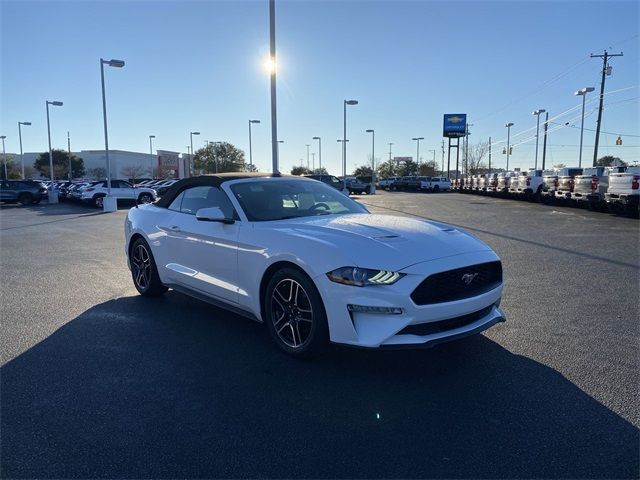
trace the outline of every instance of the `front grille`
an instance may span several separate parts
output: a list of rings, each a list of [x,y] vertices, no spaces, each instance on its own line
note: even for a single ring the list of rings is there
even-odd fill
[[[490,313],[494,305],[491,305],[481,310],[462,316],[450,319],[422,324],[410,325],[401,330],[397,335],[408,334],[423,336],[447,331],[463,327],[471,324],[484,317]]]
[[[502,268],[500,260],[456,269],[430,275],[412,292],[411,298],[416,305],[423,305],[447,302],[473,297],[487,292],[499,286],[502,281]],[[468,284],[464,281],[469,279],[469,275],[474,277]]]

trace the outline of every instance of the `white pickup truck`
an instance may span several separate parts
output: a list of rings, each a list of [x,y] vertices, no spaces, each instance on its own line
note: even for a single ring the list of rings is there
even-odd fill
[[[614,173],[624,173],[627,167],[613,167],[595,166],[597,167],[584,168],[582,175],[575,176],[574,190],[572,194],[572,199],[580,206],[584,206],[594,210],[598,210],[606,206],[605,201],[605,195],[608,189],[610,175]]]
[[[544,176],[547,171],[533,169],[529,169],[523,183],[519,185],[525,198],[530,201],[540,202],[543,189],[544,180]]]
[[[634,216],[638,216],[639,212],[640,188],[640,166],[629,166],[624,173],[610,173],[609,178],[608,190],[605,195],[605,200],[611,211],[617,214],[627,213]]]

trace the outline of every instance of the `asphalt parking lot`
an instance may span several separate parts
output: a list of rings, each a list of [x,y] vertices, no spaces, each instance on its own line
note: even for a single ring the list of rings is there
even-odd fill
[[[638,220],[573,209],[457,194],[384,193],[359,197],[373,212],[420,216],[459,225],[488,243],[503,259],[506,285],[502,304],[508,320],[483,334],[429,350],[371,351],[334,347],[326,356],[307,362],[291,359],[275,349],[262,326],[171,291],[159,300],[138,297],[130,279],[123,250],[123,209],[111,215],[73,205],[0,208],[0,279],[2,283],[1,416],[1,477],[7,478],[334,477],[559,478],[638,478],[640,407],[638,392],[640,257]]]

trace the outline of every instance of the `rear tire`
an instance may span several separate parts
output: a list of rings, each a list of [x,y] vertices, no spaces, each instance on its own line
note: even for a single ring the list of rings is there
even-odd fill
[[[138,238],[133,244],[130,249],[129,256],[129,261],[131,268],[132,277],[136,290],[143,296],[160,296],[168,290],[161,282],[153,255],[149,246],[143,238]]]
[[[143,193],[139,195],[138,200],[139,203],[146,204],[150,203],[153,201],[153,197],[148,193]]]
[[[312,280],[304,273],[294,267],[285,267],[275,273],[270,279],[265,292],[264,303],[264,319],[271,336],[278,346],[288,354],[298,358],[310,358],[325,352],[329,342],[329,332],[325,309],[319,293]]]
[[[100,195],[93,198],[94,206],[98,208],[103,208],[104,202],[104,195]]]
[[[18,196],[18,202],[25,206],[31,205],[33,202],[33,197],[31,194],[27,193],[23,193]]]

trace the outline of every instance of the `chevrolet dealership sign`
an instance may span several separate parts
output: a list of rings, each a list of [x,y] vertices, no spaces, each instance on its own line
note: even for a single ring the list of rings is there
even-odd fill
[[[463,137],[466,132],[466,114],[444,114],[443,133],[443,137]]]

